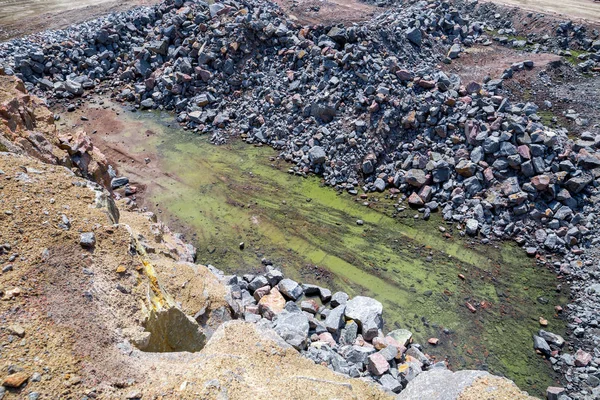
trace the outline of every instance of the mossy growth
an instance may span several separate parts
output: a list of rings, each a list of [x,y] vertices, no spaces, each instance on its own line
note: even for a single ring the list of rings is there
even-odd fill
[[[440,359],[445,357],[453,368],[484,368],[509,377],[523,388],[541,396],[546,386],[554,383],[552,369],[532,350],[531,334],[539,330],[538,317],[543,316],[551,322],[548,329],[559,334],[564,333],[564,322],[553,314],[554,304],[565,304],[567,293],[556,293],[556,278],[552,272],[538,267],[519,248],[506,244],[486,245],[460,239],[455,226],[446,225],[439,214],[434,214],[429,222],[414,217],[418,212],[409,208],[399,211],[395,200],[385,193],[369,195],[368,199],[360,199],[324,186],[318,177],[303,178],[286,174],[290,165],[276,158],[277,153],[270,148],[250,146],[235,140],[224,146],[213,146],[202,136],[167,127],[173,118],[168,114],[122,113],[120,117],[126,129],[115,140],[126,140],[142,131],[152,131],[153,135],[143,135],[147,140],[131,149],[145,157],[150,155],[164,174],[154,181],[146,195],[151,208],[170,226],[186,233],[198,248],[198,262],[212,264],[229,273],[245,273],[262,270],[261,257],[268,257],[291,278],[347,292],[351,295],[361,294],[375,297],[383,303],[386,329],[406,328],[412,331],[418,343],[426,343],[429,337],[440,337],[440,345],[424,349]],[[467,302],[477,307],[477,313],[471,313],[466,306]],[[445,225],[450,237],[444,236],[438,228]],[[239,242],[245,242],[245,250],[240,250]],[[540,303],[539,296],[548,300]]]

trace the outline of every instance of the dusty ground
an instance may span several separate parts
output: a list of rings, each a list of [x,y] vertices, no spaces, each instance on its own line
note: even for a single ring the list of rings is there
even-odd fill
[[[475,46],[467,49],[461,55],[459,59],[448,65],[443,65],[444,71],[458,74],[463,82],[467,83],[471,81],[480,82],[487,76],[494,78],[498,77],[515,62],[521,62],[525,60],[532,60],[535,64],[534,72],[544,69],[549,63],[562,59],[557,55],[546,53],[533,53],[511,49],[499,45],[493,44],[489,46]]]
[[[5,0],[0,0],[0,41],[5,41],[14,38],[46,30],[62,29],[74,24],[80,23],[93,18],[114,12],[123,11],[141,5],[157,4],[158,0],[127,0],[79,1],[75,3],[62,0],[53,0],[42,2],[34,1],[19,2],[18,7],[8,6],[15,1]]]
[[[548,0],[483,0],[505,5],[516,6],[525,10],[554,14],[560,18],[581,19],[596,23],[600,20],[600,2],[592,0],[561,0],[563,1]]]
[[[384,9],[364,3],[358,0],[274,0],[291,18],[303,24],[311,25],[316,24],[349,24],[355,22],[369,19]]]

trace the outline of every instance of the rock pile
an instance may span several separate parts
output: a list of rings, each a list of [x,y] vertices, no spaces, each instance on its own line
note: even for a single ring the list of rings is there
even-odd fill
[[[271,327],[289,344],[316,363],[326,365],[333,370],[354,377],[362,377],[379,383],[389,392],[398,393],[421,372],[431,367],[445,368],[444,362],[433,364],[429,358],[421,352],[421,347],[412,341],[412,333],[404,328],[383,334],[382,304],[375,299],[363,296],[350,297],[344,292],[332,293],[329,289],[310,284],[300,284],[286,277],[267,260],[263,260],[266,273],[254,275],[227,276],[215,268],[208,267],[230,286],[228,302],[236,317],[265,326]]]
[[[538,106],[531,102],[513,104],[503,91],[503,83],[521,70],[535,67],[530,59],[514,64],[498,77],[488,77],[482,82],[464,82],[456,75],[443,73],[437,63],[453,61],[470,45],[493,43],[536,51],[585,51],[578,68],[593,71],[600,59],[598,34],[572,22],[561,23],[554,32],[519,37],[511,21],[511,12],[492,4],[433,2],[420,2],[386,11],[374,19],[348,27],[336,26],[301,27],[286,18],[276,6],[268,2],[231,0],[210,4],[200,1],[167,0],[157,5],[108,16],[61,31],[44,33],[0,44],[0,62],[7,74],[19,75],[30,89],[44,93],[49,99],[66,103],[71,111],[87,93],[112,91],[116,98],[144,109],[174,110],[180,123],[197,132],[210,134],[217,144],[236,134],[249,143],[270,145],[281,152],[281,157],[294,164],[290,171],[297,174],[317,173],[333,188],[355,195],[360,191],[386,191],[418,209],[424,219],[440,209],[445,220],[459,225],[464,234],[481,237],[483,244],[494,238],[513,238],[532,256],[545,252],[565,253],[567,260],[554,266],[562,274],[586,282],[577,292],[584,300],[599,277],[596,261],[583,255],[583,248],[599,241],[590,234],[597,228],[597,188],[600,184],[600,136],[590,131],[573,141],[564,130],[551,130],[542,124]],[[348,374],[379,372],[379,381],[404,382],[396,358],[406,344],[382,334],[378,304],[360,298],[350,310],[346,299],[289,281],[272,269],[262,276],[232,280],[240,297],[238,311],[251,319],[273,320],[275,329],[292,345]],[[583,301],[573,305],[574,329],[584,329],[583,338],[597,348],[596,319],[590,315],[593,306]],[[307,301],[295,304],[308,291],[318,295],[325,308]],[[112,187],[123,185],[122,177],[113,176]],[[369,349],[364,359],[355,346]],[[415,345],[411,358],[421,361]],[[577,383],[588,378],[578,375]]]
[[[178,121],[197,131],[211,133],[218,144],[230,133],[239,134],[248,142],[268,144],[281,151],[281,157],[297,165],[291,170],[298,174],[321,173],[328,185],[347,192],[392,190],[393,194],[400,193],[426,217],[440,209],[446,220],[460,224],[466,234],[515,239],[533,256],[540,250],[558,252],[577,251],[590,230],[582,211],[600,177],[599,137],[590,133],[573,143],[564,131],[550,131],[541,124],[535,103],[512,104],[502,93],[502,78],[511,78],[513,70],[534,67],[528,59],[506,71],[501,78],[477,82],[461,82],[460,77],[437,70],[435,62],[457,58],[464,47],[490,40],[483,27],[498,26],[498,15],[473,4],[460,4],[458,9],[446,2],[410,5],[352,27],[299,27],[270,3],[233,1],[211,4],[168,0],[156,6],[113,15],[58,32],[50,32],[2,45],[0,55],[7,69],[56,99],[70,100],[102,84],[116,88],[119,100],[134,102],[142,108],[162,108],[176,111]],[[505,25],[504,32],[515,33]]]

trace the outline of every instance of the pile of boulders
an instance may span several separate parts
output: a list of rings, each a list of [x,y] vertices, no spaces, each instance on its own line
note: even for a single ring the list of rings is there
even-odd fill
[[[446,221],[458,223],[464,234],[516,239],[532,256],[541,251],[578,251],[590,230],[580,212],[600,174],[600,137],[590,132],[574,143],[564,130],[548,130],[541,122],[536,103],[512,104],[502,92],[502,83],[516,71],[535,67],[529,59],[511,66],[500,77],[479,82],[462,82],[458,76],[437,70],[436,63],[457,58],[465,47],[491,40],[485,29],[499,25],[498,17],[470,3],[456,7],[447,2],[417,3],[384,13],[369,21],[349,27],[302,27],[287,19],[274,4],[255,1],[230,1],[212,4],[169,0],[154,6],[112,15],[62,31],[48,32],[1,45],[0,56],[7,69],[55,100],[63,99],[73,107],[72,100],[90,90],[103,91],[110,86],[118,100],[136,103],[140,108],[175,110],[179,122],[196,131],[211,134],[218,144],[232,134],[240,135],[249,143],[267,144],[281,151],[281,157],[295,164],[292,173],[320,173],[328,185],[351,193],[390,190],[427,217],[440,209]],[[503,21],[502,33],[516,33]]]
[[[186,129],[210,135],[217,144],[239,135],[248,143],[273,146],[290,163],[293,174],[319,173],[327,185],[350,194],[387,191],[398,200],[397,211],[402,213],[405,199],[425,219],[438,211],[463,234],[481,238],[483,244],[495,238],[513,238],[531,257],[546,252],[561,253],[580,261],[584,248],[595,242],[592,233],[598,228],[596,198],[600,181],[600,135],[590,130],[573,141],[564,129],[547,129],[534,102],[512,103],[503,90],[504,81],[523,70],[536,67],[528,58],[509,66],[499,77],[488,77],[481,82],[463,82],[459,76],[441,71],[439,62],[451,63],[469,46],[495,43],[533,51],[585,51],[585,69],[592,72],[600,59],[598,34],[572,22],[561,23],[553,33],[519,36],[511,21],[512,12],[497,5],[473,2],[417,2],[383,12],[374,19],[349,26],[300,26],[286,17],[273,3],[255,0],[230,0],[209,4],[203,1],[166,0],[156,5],[113,14],[60,31],[42,33],[0,44],[0,64],[7,74],[19,75],[30,89],[73,111],[87,94],[111,92],[117,100],[134,104],[137,108],[171,110]],[[240,313],[273,320],[272,306],[282,315],[276,328],[291,344],[351,375],[368,371],[370,353],[364,361],[345,346],[372,347],[379,352],[395,344],[381,334],[377,311],[356,317],[340,300],[327,299],[326,292],[270,277],[239,278]],[[292,305],[307,290],[318,293],[321,304],[310,312],[312,303]],[[113,189],[127,187],[124,177],[111,175]],[[387,353],[381,355],[394,372],[398,359]],[[598,273],[576,272],[575,279],[598,279]],[[325,345],[312,346],[312,332]],[[77,138],[65,138],[65,142],[78,143]],[[370,301],[367,310],[378,310]]]
[[[433,364],[429,357],[422,353],[419,345],[412,342],[412,333],[405,329],[399,329],[383,334],[383,305],[371,297],[359,296],[351,298],[344,292],[332,293],[329,289],[310,284],[302,284],[283,276],[282,272],[265,259],[265,273],[240,276],[227,276],[213,267],[209,267],[228,284],[230,289],[227,300],[236,317],[271,327],[289,344],[316,363],[326,365],[335,371],[354,377],[363,377],[379,383],[388,391],[398,393],[421,372],[433,366],[445,369],[445,363]]]

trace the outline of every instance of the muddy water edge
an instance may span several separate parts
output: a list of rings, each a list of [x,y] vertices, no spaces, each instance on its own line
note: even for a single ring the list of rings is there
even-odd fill
[[[288,174],[289,164],[279,159],[272,148],[250,146],[238,138],[223,146],[210,145],[207,137],[184,131],[168,113],[132,112],[106,100],[95,100],[75,113],[63,113],[62,130],[85,129],[118,170],[138,187],[137,201],[158,215],[172,229],[183,233],[199,249],[197,262],[214,265],[227,272],[240,274],[261,271],[261,258],[266,257],[282,268],[286,276],[338,290],[375,297],[383,303],[386,329],[408,328],[427,353],[448,361],[453,369],[476,368],[507,376],[531,394],[541,396],[547,386],[557,382],[550,365],[533,351],[531,335],[540,328],[538,320],[541,316],[549,321],[548,330],[564,335],[565,324],[554,311],[554,305],[565,305],[568,299],[567,290],[557,291],[559,282],[553,272],[539,266],[520,249],[509,243],[485,245],[460,237],[455,227],[445,224],[437,213],[428,222],[414,216],[419,213],[409,208],[398,212],[398,201],[387,194],[369,194],[367,199],[339,193],[323,185],[318,177],[305,178]],[[438,346],[427,345],[427,338],[440,338]],[[478,308],[474,314],[466,306],[467,302]],[[439,230],[440,225],[446,228],[446,235]]]

